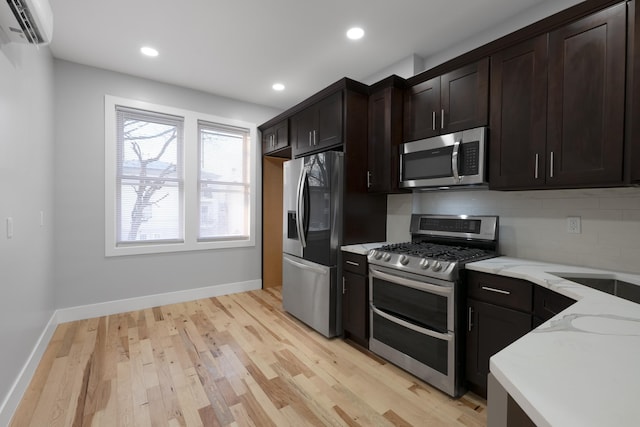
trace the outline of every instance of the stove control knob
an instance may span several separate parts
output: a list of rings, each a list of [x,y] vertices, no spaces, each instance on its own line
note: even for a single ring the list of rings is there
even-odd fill
[[[438,271],[442,270],[442,264],[439,262],[437,261],[433,264],[432,269],[434,272],[438,272]]]
[[[376,260],[380,260],[382,258],[383,254],[382,252],[378,251],[374,251],[374,257]]]
[[[391,254],[387,253],[386,252],[383,256],[383,260],[389,262],[391,258]]]
[[[421,260],[419,264],[422,269],[426,269],[428,268],[430,264],[428,259],[425,258]]]
[[[403,265],[407,265],[409,262],[409,258],[407,256],[403,255],[402,254],[399,258],[399,262]]]

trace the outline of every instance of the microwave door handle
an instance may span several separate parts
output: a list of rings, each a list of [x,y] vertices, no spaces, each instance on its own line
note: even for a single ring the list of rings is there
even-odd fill
[[[296,206],[296,226],[298,233],[299,238],[302,248],[306,248],[306,238],[304,232],[303,220],[304,212],[304,184],[306,180],[307,171],[306,166],[303,166],[300,175],[298,183],[297,191]]]
[[[458,163],[459,153],[460,141],[455,141],[453,148],[452,156],[451,160],[452,164],[452,169],[454,181],[458,184],[461,180],[459,173]]]

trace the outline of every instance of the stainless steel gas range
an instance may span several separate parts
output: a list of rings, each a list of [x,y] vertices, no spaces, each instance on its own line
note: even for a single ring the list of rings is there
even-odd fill
[[[370,320],[370,350],[456,398],[464,391],[462,369],[463,360],[462,355],[464,334],[458,326],[464,324],[464,267],[467,263],[497,256],[499,221],[498,216],[473,216],[427,215],[413,214],[411,220],[411,242],[387,245],[369,252]]]

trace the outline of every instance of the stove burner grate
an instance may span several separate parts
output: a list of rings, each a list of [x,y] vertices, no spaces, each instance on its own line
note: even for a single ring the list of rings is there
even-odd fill
[[[466,261],[486,256],[493,253],[483,249],[460,246],[453,246],[423,242],[421,243],[401,243],[382,246],[379,250],[385,252],[409,255],[425,258],[429,258],[447,261]]]

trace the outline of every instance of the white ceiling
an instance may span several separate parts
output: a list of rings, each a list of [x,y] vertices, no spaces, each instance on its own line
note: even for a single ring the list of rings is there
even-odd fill
[[[487,30],[548,0],[206,0],[50,0],[54,16],[54,33],[51,48],[55,57],[79,63],[116,71],[281,109],[289,108],[321,89],[345,76],[361,81],[375,73],[413,54],[428,58]],[[356,24],[367,32],[361,41],[351,41],[345,38],[346,29]],[[145,58],[138,52],[141,45],[151,45],[161,52],[157,58]],[[286,84],[286,91],[274,92],[270,87],[275,81]]]

